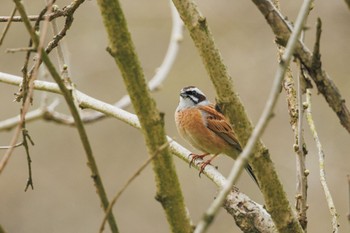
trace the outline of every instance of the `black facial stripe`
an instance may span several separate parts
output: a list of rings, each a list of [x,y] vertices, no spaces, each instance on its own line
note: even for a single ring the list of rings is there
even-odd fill
[[[194,90],[190,90],[186,91],[187,96],[196,104],[197,104],[207,99],[206,98],[204,95],[203,95]]]

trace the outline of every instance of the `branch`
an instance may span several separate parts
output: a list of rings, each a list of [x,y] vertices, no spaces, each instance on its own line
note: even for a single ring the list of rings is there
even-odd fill
[[[155,101],[152,99],[148,90],[142,69],[133,45],[132,39],[127,27],[126,19],[118,0],[97,0],[109,39],[109,44],[108,51],[114,59],[120,70],[127,90],[130,96],[135,111],[140,121],[142,130],[146,143],[149,155],[153,155],[166,141],[163,116],[156,107]],[[162,205],[172,232],[191,232],[191,225],[187,213],[182,193],[170,151],[167,146],[156,158],[152,160],[157,186],[157,191],[156,198]]]
[[[350,0],[345,0],[345,2],[349,8],[350,10]]]
[[[148,87],[150,91],[155,91],[159,89],[164,81],[168,76],[168,74],[174,63],[178,53],[183,36],[183,24],[173,4],[170,4],[171,9],[172,21],[172,30],[168,47],[167,51],[161,65],[157,68],[156,73],[150,80],[148,83]],[[53,111],[47,111],[44,116],[44,120],[53,121],[59,124],[70,125],[74,125],[74,119],[69,115],[57,112]],[[81,112],[81,118],[84,123],[92,123],[98,120],[102,119],[107,116],[99,112]],[[129,95],[125,95],[118,101],[113,105],[119,108],[124,108],[128,107],[131,103]],[[5,129],[9,131],[12,127],[9,125],[7,129],[7,120],[6,122],[0,123],[0,131]],[[14,121],[14,126],[16,125]]]
[[[27,123],[40,119],[42,119],[48,114],[52,111],[54,110],[58,103],[58,101],[54,101],[52,104],[47,107],[41,107],[32,111],[26,113],[25,118]],[[20,121],[20,115],[19,115],[17,116],[16,116],[0,122],[0,131],[5,130],[9,130],[17,126]]]
[[[299,40],[295,49],[294,54],[297,58],[299,58],[307,70],[314,81],[317,87],[319,92],[323,95],[329,105],[337,115],[341,123],[346,130],[350,133],[350,114],[349,110],[345,104],[345,100],[341,95],[338,89],[327,73],[322,68],[321,63],[314,64],[313,60],[313,56],[309,49],[305,46],[303,42]],[[292,26],[284,19],[286,18],[280,12],[273,4],[270,0],[252,0],[261,12],[267,21],[274,33],[277,39],[276,40],[280,45],[285,46],[290,36],[292,31]]]
[[[264,232],[263,229],[275,229],[274,224],[270,216],[267,212],[264,207],[253,201],[244,194],[236,189],[232,191],[225,204],[224,207],[230,214],[234,213],[234,217],[236,218],[236,224],[242,229],[246,229],[246,222],[252,223],[255,228],[260,230],[260,232]],[[130,113],[124,110],[93,98],[77,90],[76,93],[76,99],[84,109],[88,108],[102,113],[110,117],[116,118],[133,127],[139,129],[141,128],[140,124],[136,115]],[[182,160],[189,164],[191,159],[188,156],[191,152],[183,147],[179,144],[169,137],[167,137],[170,147],[171,152]],[[209,165],[205,168],[204,173],[220,190],[226,183],[226,179],[219,173],[215,167]],[[47,91],[52,93],[61,94],[61,92],[57,84],[37,80],[33,83],[36,90]],[[17,76],[6,74],[0,72],[0,82],[2,82],[13,85],[20,85],[22,78]],[[194,166],[198,171],[201,165],[199,160],[195,160]]]
[[[72,90],[70,86],[71,84],[66,80],[62,80],[59,74],[52,63],[44,49],[41,49],[42,59],[51,75],[59,87],[66,101],[70,111],[76,123],[77,130],[78,130],[88,161],[88,165],[91,170],[93,180],[94,180],[96,188],[104,209],[107,209],[109,204],[107,196],[99,173],[86,132],[82,122],[80,118],[79,113],[77,109],[73,100]],[[36,47],[39,47],[39,39],[32,27],[27,17],[27,15],[22,4],[19,0],[14,0],[17,8],[32,39]],[[119,232],[116,224],[115,219],[111,212],[108,219],[110,226],[112,232]]]
[[[74,0],[71,4],[62,8],[63,9],[58,9],[57,7],[53,7],[53,11],[51,13],[43,15],[44,16],[34,15],[28,15],[28,17],[27,17],[29,21],[42,21],[48,18],[49,20],[50,21],[59,17],[65,17],[70,14],[71,8],[71,7],[78,1]],[[23,22],[23,20],[21,16],[14,16],[11,20],[11,16],[0,16],[0,22],[10,22],[8,21],[17,22]]]
[[[12,21],[13,21],[13,18],[16,12],[16,8],[14,8],[12,12],[10,18],[9,16],[9,20],[8,20],[6,25],[5,28],[4,28],[0,38],[0,46],[1,46],[6,35],[10,26]]]
[[[206,69],[216,90],[218,100],[217,101],[220,107],[233,124],[234,129],[243,145],[247,143],[248,139],[251,134],[253,129],[252,124],[247,115],[238,95],[233,91],[232,84],[232,79],[228,73],[225,65],[208,27],[206,19],[200,13],[194,1],[190,0],[173,0],[176,7],[189,32],[191,37],[199,51]],[[283,231],[300,232],[300,226],[293,213],[288,200],[270,157],[268,150],[260,140],[254,151],[253,158],[248,162],[252,167],[260,185],[261,191],[265,199],[266,207],[275,223],[278,230]]]
[[[306,99],[307,110],[306,108],[306,116],[309,126],[317,147],[318,151],[319,160],[320,178],[321,183],[326,199],[328,206],[332,219],[332,225],[333,233],[338,233],[339,224],[338,221],[338,215],[329,189],[326,181],[325,166],[325,155],[315,126],[312,115],[311,100],[311,92],[308,88],[307,90]]]
[[[160,152],[169,146],[169,142],[166,142],[165,144],[158,148],[158,149],[155,154],[149,157],[137,170],[126,182],[123,186],[117,193],[112,200],[108,208],[107,209],[104,217],[99,230],[99,233],[102,233],[104,229],[104,226],[106,222],[108,215],[111,211],[114,205],[117,201],[121,195],[127,188],[137,176],[141,175],[140,174],[151,162]]]
[[[198,224],[194,233],[201,233],[206,231],[210,223],[217,214],[220,207],[223,203],[225,198],[228,194],[233,184],[237,182],[239,176],[246,165],[250,157],[257,142],[261,136],[273,114],[273,111],[277,101],[280,91],[281,84],[293,54],[299,36],[306,22],[312,0],[305,0],[302,5],[295,23],[295,28],[287,44],[285,52],[282,56],[279,66],[276,72],[272,88],[264,109],[262,114],[259,120],[242,152],[237,159],[228,177],[227,183],[209,208],[202,219]],[[283,226],[285,232],[288,232],[286,224],[289,222],[276,223],[276,219],[274,219],[277,226],[281,229]],[[295,228],[292,232],[303,232],[299,225],[295,223]],[[282,226],[278,224],[285,224]]]

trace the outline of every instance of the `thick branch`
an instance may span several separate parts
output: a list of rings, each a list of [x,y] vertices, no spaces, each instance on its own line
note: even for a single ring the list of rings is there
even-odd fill
[[[232,88],[232,82],[227,70],[209,29],[205,18],[202,16],[194,2],[190,0],[173,0],[195,44],[198,49],[204,64],[216,90],[220,107],[234,124],[235,131],[238,135],[241,142],[245,145],[253,129],[252,125],[238,96]],[[291,209],[287,198],[269,155],[269,153],[261,141],[259,141],[253,153],[253,157],[249,162],[252,166],[261,186],[261,190],[265,199],[267,209],[270,213],[279,231],[290,232],[300,232],[300,227]]]
[[[302,63],[308,71],[310,75],[316,84],[318,90],[324,97],[330,106],[337,115],[341,123],[350,134],[350,114],[349,110],[345,104],[345,100],[341,95],[338,89],[327,73],[322,68],[321,63],[314,64],[313,60],[313,56],[309,49],[305,46],[303,42],[299,40],[295,50],[294,55],[300,59]],[[276,40],[280,45],[285,46],[291,34],[292,26],[286,21],[284,17],[273,4],[270,0],[252,0],[264,16],[274,33],[277,39]]]
[[[131,102],[140,121],[147,146],[149,155],[153,155],[158,151],[160,147],[166,143],[166,137],[164,127],[163,117],[156,107],[155,101],[152,99],[148,90],[142,69],[134,48],[130,33],[129,33],[124,15],[118,0],[98,0],[98,2],[109,39],[109,51],[120,69],[128,92],[131,98]],[[191,232],[191,227],[190,222],[187,216],[184,200],[182,194],[170,151],[167,147],[152,161],[157,183],[157,194],[156,198],[162,205],[166,213],[167,219],[170,225],[172,232]]]

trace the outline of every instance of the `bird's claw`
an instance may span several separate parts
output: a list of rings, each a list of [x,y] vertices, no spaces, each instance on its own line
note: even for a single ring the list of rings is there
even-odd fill
[[[195,160],[198,159],[198,158],[203,160],[204,157],[208,155],[208,153],[200,155],[191,153],[190,155],[189,153],[189,157],[192,156],[192,158],[189,164],[189,167],[191,167]]]
[[[203,162],[201,162],[200,170],[199,175],[200,178],[201,176],[201,175],[204,171],[204,170],[207,165],[211,165],[211,160],[210,159]]]

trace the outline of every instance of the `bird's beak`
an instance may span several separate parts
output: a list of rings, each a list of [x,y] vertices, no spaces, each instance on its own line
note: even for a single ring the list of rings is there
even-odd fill
[[[186,98],[187,96],[187,94],[185,93],[180,93],[180,95],[182,98]]]

